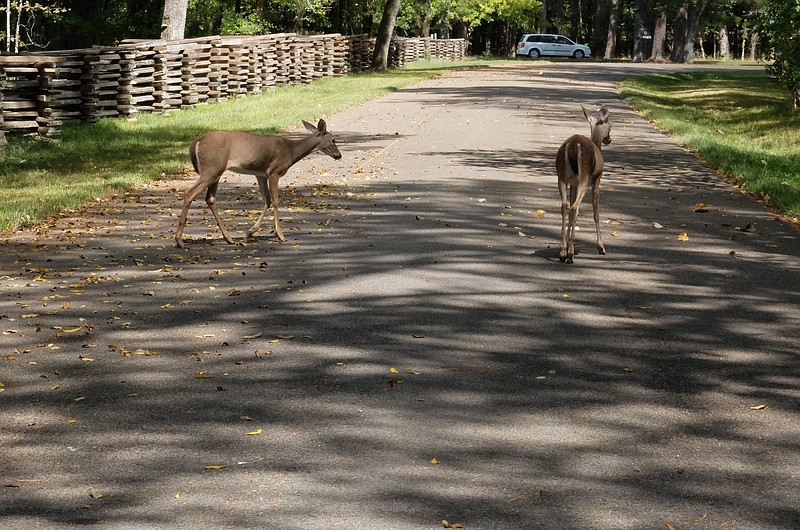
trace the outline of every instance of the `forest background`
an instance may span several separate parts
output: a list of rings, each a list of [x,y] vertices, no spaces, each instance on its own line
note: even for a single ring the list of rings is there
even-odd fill
[[[773,0],[330,0],[1,0],[5,24],[1,46],[4,53],[45,49],[70,49],[115,44],[124,39],[139,38],[157,38],[162,35],[165,4],[176,6],[185,12],[185,37],[212,35],[247,35],[288,32],[312,34],[330,33],[379,35],[382,20],[393,16],[393,33],[400,36],[467,38],[471,55],[512,56],[516,40],[524,33],[543,32],[560,33],[591,46],[595,58],[690,62],[697,58],[758,59],[766,50],[755,29],[765,4]]]

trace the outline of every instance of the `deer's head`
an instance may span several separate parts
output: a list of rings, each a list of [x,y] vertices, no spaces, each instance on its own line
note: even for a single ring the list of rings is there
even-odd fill
[[[303,121],[305,128],[320,139],[319,150],[337,160],[341,159],[342,157],[333,137],[327,130],[326,124],[324,120],[320,119],[316,128],[313,124]]]
[[[597,111],[589,111],[582,106],[583,112],[590,125],[591,135],[592,140],[597,146],[611,144],[611,123],[609,119],[609,112],[606,106],[602,105]]]

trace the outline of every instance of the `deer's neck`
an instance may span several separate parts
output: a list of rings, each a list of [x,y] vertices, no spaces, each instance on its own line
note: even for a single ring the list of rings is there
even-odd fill
[[[311,153],[319,146],[319,143],[314,135],[310,135],[301,139],[292,139],[284,138],[282,139],[289,153],[291,165],[293,165],[297,162]]]
[[[597,149],[602,149],[603,140],[604,138],[604,133],[601,127],[593,127],[591,133],[591,141],[599,148]]]

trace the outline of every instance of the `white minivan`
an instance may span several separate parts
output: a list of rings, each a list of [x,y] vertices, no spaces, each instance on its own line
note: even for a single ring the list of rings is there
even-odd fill
[[[581,59],[585,57],[591,57],[591,50],[588,46],[576,43],[563,35],[549,34],[525,34],[521,38],[516,47],[516,56],[527,56],[534,59],[543,56],[551,56],[572,57],[576,59]]]

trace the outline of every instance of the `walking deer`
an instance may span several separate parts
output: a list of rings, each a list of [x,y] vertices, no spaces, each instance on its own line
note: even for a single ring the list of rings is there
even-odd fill
[[[604,167],[604,161],[600,146],[611,143],[609,112],[604,105],[598,111],[589,112],[582,106],[583,113],[590,125],[591,138],[577,134],[570,137],[562,144],[557,153],[556,165],[561,203],[561,211],[562,221],[560,258],[562,262],[573,263],[574,251],[574,233],[580,205],[590,185],[592,189],[592,200],[597,239],[597,249],[600,254],[605,254],[600,228],[599,215],[600,182]],[[566,193],[569,186],[569,195]]]
[[[226,241],[231,244],[235,243],[223,223],[215,203],[215,197],[221,176],[226,170],[255,175],[265,205],[260,216],[248,233],[249,238],[261,228],[262,221],[271,208],[273,214],[275,234],[280,241],[285,241],[279,222],[278,199],[278,182],[290,167],[313,152],[319,150],[337,160],[342,156],[326,126],[325,121],[321,119],[316,127],[310,123],[303,121],[304,126],[311,134],[300,139],[271,135],[258,135],[245,132],[227,131],[211,131],[194,140],[190,146],[189,153],[193,166],[199,177],[195,183],[186,190],[175,239],[178,247],[185,248],[183,234],[190,205],[203,190],[207,190],[206,201]]]

